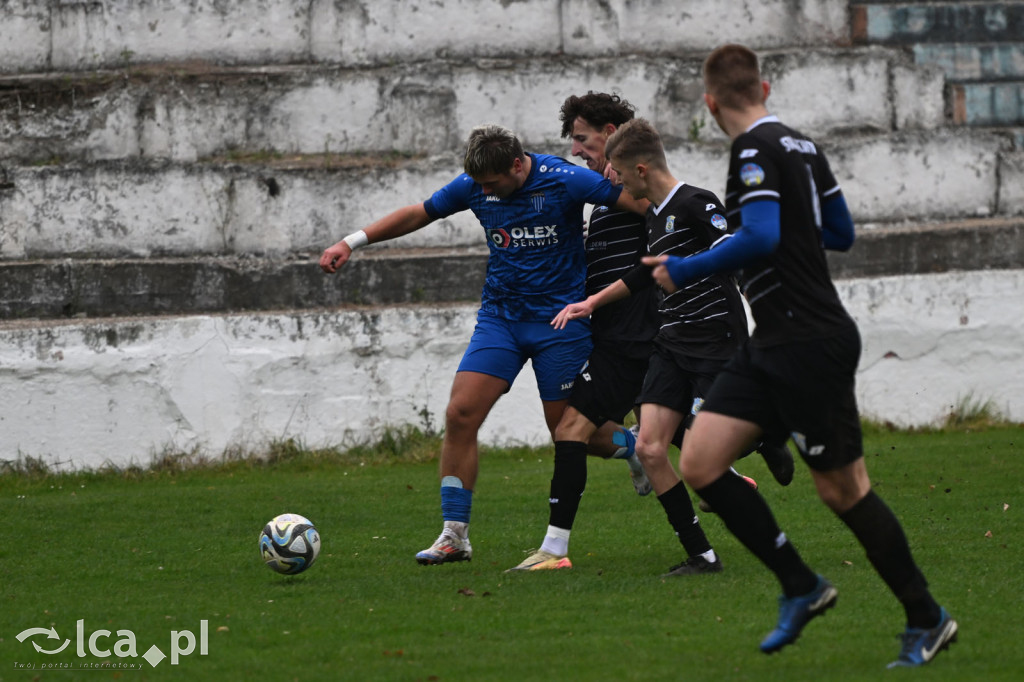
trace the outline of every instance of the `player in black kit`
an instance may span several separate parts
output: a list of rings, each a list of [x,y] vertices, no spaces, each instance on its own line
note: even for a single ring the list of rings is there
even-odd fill
[[[701,528],[685,485],[679,479],[666,454],[678,430],[699,409],[715,375],[747,336],[747,323],[739,293],[731,276],[720,275],[665,297],[660,308],[661,321],[639,399],[641,410],[636,450],[671,523],[688,555],[684,561],[669,569],[668,575],[689,575],[722,571],[722,564]],[[647,121],[636,118],[620,127],[609,139],[605,151],[620,182],[635,199],[645,198],[653,202],[646,215],[647,250],[653,254],[673,253],[687,255],[705,250],[726,235],[727,223],[724,209],[714,193],[679,182],[670,174],[659,135]],[[621,279],[582,302],[565,307],[555,321],[556,325],[581,317],[598,315],[606,307],[653,288],[649,267],[640,267],[623,274]]]
[[[814,142],[770,116],[764,104],[771,88],[761,77],[756,55],[744,46],[726,45],[713,51],[704,64],[705,100],[710,112],[732,142],[726,201],[730,223],[739,226],[733,237],[718,248],[687,258],[650,258],[655,277],[666,290],[689,287],[715,273],[742,270],[742,284],[756,323],[754,335],[717,378],[680,452],[680,469],[686,481],[714,507],[732,533],[776,575],[783,589],[777,626],[761,641],[760,650],[770,654],[795,641],[808,621],[835,605],[837,592],[831,583],[809,568],[777,524],[763,497],[729,473],[730,465],[749,443],[772,433],[791,433],[825,504],[851,529],[873,566],[904,607],[907,623],[900,655],[890,666],[922,666],[957,638],[957,624],[933,598],[913,557],[899,520],[872,489],[864,461],[854,383],[861,348],[857,327],[842,305],[829,273],[823,249],[847,250],[853,243],[855,226],[826,158]]]
[[[635,404],[647,366],[658,321],[656,291],[652,288],[648,293],[609,307],[591,319],[593,349],[588,361],[577,376],[568,405],[554,433],[555,459],[549,499],[549,524],[541,547],[511,570],[540,570],[572,568],[568,553],[569,537],[587,480],[587,454],[627,459],[635,489],[641,496],[651,493],[650,483],[634,451],[635,434],[619,426]],[[646,234],[643,215],[598,205],[591,212],[585,242],[587,261],[586,294],[595,294],[638,265],[645,252]],[[561,107],[562,135],[572,139],[572,155],[582,158],[590,169],[606,174],[605,141],[619,126],[634,117],[634,107],[616,95],[595,92],[567,98]]]

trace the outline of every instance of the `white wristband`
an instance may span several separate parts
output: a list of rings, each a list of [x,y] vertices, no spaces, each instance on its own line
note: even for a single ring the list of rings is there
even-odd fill
[[[353,251],[368,244],[368,238],[364,230],[360,230],[345,237],[343,240]]]

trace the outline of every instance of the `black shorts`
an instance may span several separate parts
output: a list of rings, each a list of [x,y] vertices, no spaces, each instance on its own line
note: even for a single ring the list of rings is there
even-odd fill
[[[568,403],[595,425],[600,426],[608,420],[620,424],[634,407],[647,370],[649,353],[623,353],[608,345],[599,344],[594,347],[588,361],[577,376]]]
[[[839,335],[825,339],[790,343],[763,348],[745,345],[720,374],[707,397],[704,409],[756,423],[765,430],[765,440],[776,442],[788,435],[792,437],[802,457],[811,469],[831,472],[862,457],[862,437],[855,393],[855,375],[861,348],[859,333],[854,326]]]
[[[685,415],[681,427],[688,428],[693,418],[700,409],[716,376],[727,361],[720,359],[697,358],[673,351],[659,344],[651,358],[640,395],[640,404],[655,404],[666,407]]]

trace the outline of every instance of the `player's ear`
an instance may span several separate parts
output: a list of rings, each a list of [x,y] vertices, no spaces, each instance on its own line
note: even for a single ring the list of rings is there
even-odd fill
[[[605,139],[611,136],[616,130],[616,126],[611,123],[606,123],[601,130],[604,135]]]
[[[717,101],[714,96],[709,93],[705,92],[703,96],[706,105],[709,111],[713,116],[718,114],[718,105]]]
[[[763,101],[766,101],[770,95],[771,87],[770,83],[766,80],[762,80],[761,85],[763,93]]]

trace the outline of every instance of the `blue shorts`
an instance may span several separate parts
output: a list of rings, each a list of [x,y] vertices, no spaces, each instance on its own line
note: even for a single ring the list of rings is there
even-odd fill
[[[497,377],[506,380],[510,387],[528,359],[532,362],[541,400],[552,401],[567,399],[571,393],[575,377],[589,357],[592,348],[589,319],[571,320],[563,330],[556,330],[547,322],[531,322],[511,321],[480,312],[468,347],[457,371],[472,371]]]

